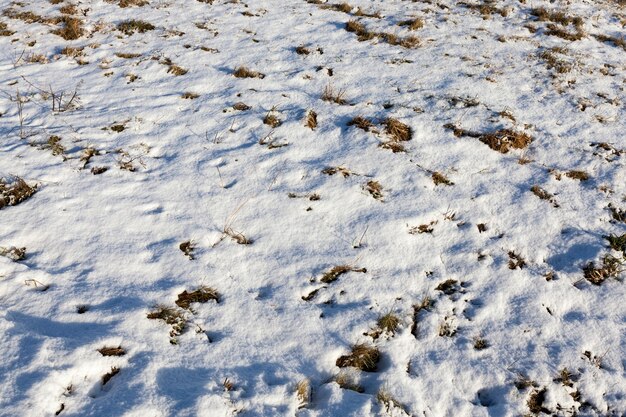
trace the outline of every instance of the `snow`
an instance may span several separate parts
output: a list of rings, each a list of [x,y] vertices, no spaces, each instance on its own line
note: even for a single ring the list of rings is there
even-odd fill
[[[546,387],[542,413],[563,416],[621,416],[626,414],[626,313],[624,271],[596,286],[584,278],[583,267],[609,254],[623,261],[625,254],[610,248],[604,236],[626,234],[626,223],[612,217],[611,207],[626,210],[625,49],[595,35],[625,38],[623,5],[607,1],[534,2],[500,1],[494,4],[508,13],[486,15],[457,1],[352,0],[350,14],[302,0],[190,1],[151,0],[142,6],[119,7],[116,1],[76,2],[86,33],[69,42],[50,32],[63,25],[52,22],[30,23],[9,16],[5,10],[30,11],[45,17],[58,16],[65,3],[0,1],[3,22],[13,34],[0,37],[0,178],[22,177],[38,191],[20,204],[0,208],[0,248],[27,247],[23,261],[0,257],[0,416],[362,416],[509,416],[530,414],[529,398]],[[221,298],[181,310],[188,328],[170,344],[172,326],[146,317],[160,305],[176,308],[178,294],[205,286],[217,289]],[[476,133],[507,128],[533,137],[527,149],[499,153],[472,136],[455,136],[445,124]],[[530,15],[538,6],[583,18],[584,38],[572,42],[546,33],[548,23]],[[382,355],[376,373],[336,367],[336,360],[360,343],[378,347]],[[361,42],[343,27],[354,18],[371,30],[421,38],[421,46],[408,49],[377,38]],[[378,146],[389,139],[381,122],[390,116],[410,126],[414,134],[402,154]],[[399,330],[372,338],[379,317],[390,312],[401,318]],[[128,19],[146,20],[157,28],[128,36],[115,28]],[[557,74],[540,54],[559,46],[558,58],[571,64],[571,71]],[[342,273],[335,282],[321,283],[322,274],[341,264],[368,271]],[[346,106],[320,100],[327,85],[345,93]],[[370,118],[377,125],[369,133],[347,123],[355,116]],[[240,65],[264,74],[265,78],[236,78],[232,74]],[[312,395],[303,405],[296,395],[298,382],[308,380]],[[424,20],[424,27],[414,31],[396,24],[415,16]],[[374,199],[364,185],[375,180],[384,188],[382,200]],[[342,388],[333,380],[348,375],[364,392]],[[535,184],[552,195],[559,208],[529,191]],[[457,280],[456,291],[448,295],[436,288],[447,279]],[[308,109],[317,112],[318,126],[312,130],[303,123]],[[262,122],[271,109],[283,123],[273,129]],[[102,356],[99,348],[122,346],[124,356]],[[61,111],[52,108],[52,94],[66,106],[75,90],[78,98]],[[178,247],[190,239],[195,245],[191,261]],[[60,52],[66,46],[85,47],[76,59]],[[48,138],[58,136],[64,152],[54,155]],[[352,175],[321,173],[327,167],[346,167]],[[453,185],[434,185],[432,173],[442,173]],[[522,268],[509,269],[512,252],[526,262]],[[566,176],[573,169],[590,174],[585,182]],[[433,299],[432,308],[412,313],[425,297]],[[365,12],[380,11],[380,18],[355,16],[358,6]],[[252,244],[240,245],[224,231],[250,239]],[[441,323],[450,323],[453,336],[440,336]],[[430,225],[432,233],[408,233],[419,225]],[[80,159],[90,147],[97,151],[86,164]],[[477,337],[487,341],[486,349],[474,349]],[[114,368],[120,371],[104,384],[102,377]],[[559,379],[564,368],[572,374],[570,383]],[[188,71],[179,77],[171,71],[174,64]],[[252,107],[248,111],[233,110],[238,101]],[[294,52],[301,44],[311,51],[307,56]],[[392,403],[382,402],[380,392],[390,394]],[[516,387],[523,378],[535,386]],[[180,98],[187,91],[199,98]],[[24,107],[20,118],[17,93]],[[109,168],[97,176],[94,167]]]

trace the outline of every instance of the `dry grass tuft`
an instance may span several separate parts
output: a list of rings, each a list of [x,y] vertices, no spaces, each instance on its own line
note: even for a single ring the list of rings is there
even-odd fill
[[[187,321],[184,312],[181,310],[165,306],[157,306],[153,312],[147,314],[147,319],[152,319],[161,320],[172,327],[170,334],[170,343],[177,344],[178,342],[176,337],[181,335],[187,327]]]
[[[364,117],[360,116],[357,116],[353,118],[346,124],[349,126],[356,126],[356,127],[365,131],[368,132],[375,126],[373,122],[370,120]]]
[[[502,129],[491,133],[484,134],[479,137],[480,141],[487,145],[492,149],[504,154],[508,152],[510,148],[517,149],[524,149],[532,142],[532,138],[528,135],[522,132],[519,132],[508,129]]]
[[[67,16],[62,16],[61,21],[65,26],[61,29],[57,29],[51,32],[61,37],[66,40],[75,40],[80,38],[84,33],[84,29],[82,25],[82,21],[78,18]]]
[[[340,371],[333,379],[333,381],[338,384],[340,388],[362,393],[364,392],[364,388],[358,384],[358,382],[354,374],[350,372]]]
[[[405,415],[409,415],[409,413],[404,405],[403,405],[392,396],[388,391],[382,388],[378,392],[376,398],[378,402],[384,406],[387,413],[391,413],[394,408],[396,408],[403,411]]]
[[[7,25],[6,23],[0,21],[0,36],[10,36],[14,34],[15,32],[10,30]]]
[[[530,395],[527,401],[527,405],[531,413],[535,414],[539,414],[543,412],[551,414],[550,410],[547,410],[543,405],[546,395],[547,389],[543,388],[539,390],[533,390]]]
[[[192,100],[198,98],[199,96],[198,94],[191,92],[186,92],[181,95],[182,100],[183,99],[190,99]]]
[[[112,367],[111,370],[102,376],[102,380],[101,381],[103,386],[107,384],[112,378],[120,372],[120,368],[116,367]]]
[[[348,101],[344,98],[345,94],[345,90],[335,91],[331,84],[328,84],[324,89],[321,98],[324,101],[332,102],[341,105],[346,105]]]
[[[11,246],[12,247],[0,247],[0,256],[6,257],[15,262],[17,262],[26,259],[26,247],[19,248]]]
[[[37,190],[37,186],[31,186],[21,178],[16,176],[10,179],[10,182],[4,178],[0,178],[0,209],[7,206],[15,206],[29,199]]]
[[[213,288],[204,286],[192,292],[187,292],[186,290],[179,294],[175,304],[184,309],[189,310],[191,303],[205,303],[211,300],[213,300],[219,303],[219,293]]]
[[[565,174],[567,177],[581,181],[586,181],[589,179],[589,175],[584,171],[576,170],[570,170]]]
[[[233,75],[238,78],[258,78],[262,79],[266,76],[265,75],[257,71],[255,71],[251,70],[246,67],[240,66],[242,67],[238,67],[234,70]]]
[[[296,397],[299,403],[298,408],[304,408],[310,403],[311,399],[311,388],[309,380],[305,378],[297,383],[296,388]]]
[[[521,255],[518,254],[513,251],[509,251],[508,254],[509,257],[508,268],[512,270],[518,269],[516,268],[522,269],[526,266],[526,262]]]
[[[98,352],[104,356],[124,356],[126,353],[125,349],[124,349],[120,346],[116,347],[104,347],[98,350]]]
[[[189,240],[188,241],[182,242],[179,246],[179,248],[183,253],[186,256],[191,260],[195,259],[194,258],[195,243],[193,241]]]
[[[376,347],[363,344],[358,344],[353,346],[350,355],[344,355],[337,359],[336,365],[341,368],[348,367],[353,367],[366,372],[375,372],[377,369],[377,365],[380,359],[380,352]]]
[[[148,22],[140,20],[129,20],[118,24],[117,29],[129,36],[130,36],[136,33],[143,33],[154,30],[155,26]]]
[[[385,127],[385,131],[391,138],[393,140],[398,142],[403,141],[408,141],[412,139],[413,133],[411,127],[403,123],[396,119],[392,118],[388,118],[383,121]]]
[[[332,268],[328,271],[324,273],[320,281],[324,283],[331,283],[335,281],[342,275],[349,272],[355,272],[366,273],[368,269],[364,268],[358,268],[353,266],[347,265],[339,265]]]
[[[431,177],[433,181],[436,186],[441,184],[450,186],[455,184],[453,182],[448,179],[445,175],[439,172],[433,172]]]
[[[318,126],[317,113],[313,110],[309,110],[306,115],[305,120],[305,126],[306,126],[313,130]]]
[[[406,149],[403,144],[393,141],[386,141],[388,142],[383,142],[379,144],[379,147],[383,149],[388,149],[392,151],[394,153],[401,153],[406,152]]]
[[[392,335],[395,334],[401,323],[400,318],[392,313],[387,313],[379,318],[377,321],[377,326],[382,330],[391,333]]]
[[[412,18],[414,19],[405,20],[398,23],[398,26],[404,26],[411,30],[416,30],[420,29],[424,27],[424,23],[423,19],[419,18]]]
[[[273,107],[266,115],[263,120],[263,123],[273,128],[275,128],[279,127],[282,123],[282,121],[275,115],[272,113],[276,110]]]
[[[626,257],[626,233],[621,235],[622,236],[612,234],[608,236],[604,236],[604,238],[608,241],[610,248],[614,250],[619,252],[619,251],[623,252]]]
[[[554,207],[556,208],[560,207],[558,203],[556,201],[553,195],[537,185],[533,185],[530,190],[531,192],[541,199],[544,200],[551,202]]]
[[[616,280],[623,271],[624,273],[623,261],[611,255],[605,255],[602,259],[602,266],[596,267],[592,261],[583,268],[584,278],[594,285],[601,285],[606,280],[612,278]]]
[[[373,198],[377,200],[382,201],[384,196],[383,193],[383,189],[382,185],[378,182],[373,180],[369,180],[364,186],[364,190],[368,192]]]

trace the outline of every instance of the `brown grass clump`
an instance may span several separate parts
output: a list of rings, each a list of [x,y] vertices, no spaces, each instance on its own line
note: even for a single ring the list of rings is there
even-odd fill
[[[295,52],[299,55],[309,55],[311,52],[308,48],[302,45],[299,46],[295,48]]]
[[[140,20],[129,20],[118,24],[117,29],[129,36],[130,36],[136,33],[143,33],[154,30],[155,26],[148,22]]]
[[[604,237],[608,242],[611,249],[623,252],[626,257],[626,233],[621,235],[622,236],[612,234]]]
[[[611,215],[615,221],[622,222],[626,223],[626,210],[616,207],[611,204],[609,204],[608,208],[610,209]]]
[[[266,76],[265,75],[259,72],[251,70],[246,67],[241,66],[243,67],[238,67],[234,70],[233,75],[238,78],[258,78],[262,79]]]
[[[364,41],[369,40],[374,38],[378,35],[373,32],[369,32],[364,25],[360,22],[356,20],[351,20],[346,23],[345,30],[349,32],[354,33],[358,36],[358,41]]]
[[[414,19],[405,20],[398,23],[398,26],[404,26],[411,30],[417,30],[423,28],[424,24],[424,23],[423,19],[419,18],[412,18]]]
[[[305,378],[305,379],[299,381],[296,386],[296,396],[299,403],[298,408],[304,408],[310,403],[311,399],[311,388],[309,380]]]
[[[532,142],[532,138],[528,135],[522,132],[519,132],[508,129],[499,129],[501,130],[479,136],[480,141],[487,145],[492,149],[502,153],[507,153],[510,148],[517,149],[524,149]]]
[[[322,170],[322,173],[330,176],[334,175],[338,173],[342,175],[345,179],[351,175],[359,175],[357,174],[356,174],[350,170],[344,167],[327,167]]]
[[[170,343],[174,344],[178,343],[176,337],[181,335],[187,327],[187,321],[184,312],[178,309],[165,306],[157,306],[153,312],[147,314],[147,319],[152,319],[161,320],[172,327],[170,334]]]
[[[271,113],[275,110],[271,109],[266,115],[263,120],[263,123],[273,128],[279,127],[282,123],[282,121],[275,115]]]
[[[116,367],[112,367],[111,370],[102,376],[102,381],[101,381],[103,386],[107,384],[112,378],[120,372],[120,368]]]
[[[37,190],[37,186],[31,186],[19,177],[12,177],[9,183],[5,178],[0,178],[0,209],[7,206],[15,206],[29,199]]]
[[[365,372],[375,372],[377,369],[377,365],[380,360],[380,352],[376,347],[363,344],[358,344],[353,346],[350,354],[344,355],[337,359],[336,364],[339,368],[350,367],[354,367]]]
[[[354,373],[341,371],[332,379],[340,388],[354,391],[360,393],[364,393],[364,388],[358,384],[358,382],[353,374]]]
[[[439,172],[433,172],[431,177],[435,185],[441,185],[441,184],[450,186],[455,184],[453,182],[448,179],[445,175]]]
[[[571,71],[573,67],[570,63],[558,57],[557,53],[564,54],[563,50],[554,48],[549,49],[542,52],[537,56],[545,61],[546,65],[548,69],[554,69],[558,74],[562,74],[567,73]]]
[[[345,94],[345,90],[335,91],[332,85],[328,84],[324,89],[321,98],[324,101],[332,102],[341,105],[347,104],[347,100],[344,99]]]
[[[211,300],[213,300],[219,303],[219,293],[213,288],[204,286],[192,292],[187,292],[186,290],[179,294],[175,304],[184,309],[189,309],[191,303],[205,303]]]
[[[558,203],[556,201],[553,195],[537,185],[533,185],[530,190],[530,191],[538,197],[543,200],[546,200],[552,203],[552,205],[556,208],[560,207]]]
[[[533,390],[530,395],[527,401],[527,405],[531,413],[538,414],[544,412],[550,414],[551,412],[544,407],[543,404],[545,400],[547,389],[543,388],[539,390]]]
[[[375,126],[373,122],[370,120],[364,117],[361,116],[357,116],[353,118],[346,124],[349,126],[355,126],[367,132],[368,132]]]
[[[508,265],[509,269],[513,270],[518,269],[516,268],[523,269],[526,265],[526,261],[518,254],[513,251],[509,251],[508,253],[509,259]]]
[[[594,36],[598,41],[603,42],[607,42],[612,43],[615,47],[620,47],[626,51],[626,38],[622,37],[622,38],[615,36],[609,36],[602,34],[598,34],[600,35],[594,35]]]
[[[401,323],[399,317],[392,313],[388,313],[378,318],[377,323],[378,327],[382,330],[390,333],[395,334]]]
[[[142,56],[142,54],[138,53],[130,53],[118,52],[114,54],[120,58],[126,59],[130,59],[137,58]]]
[[[178,77],[179,77],[188,73],[189,71],[184,68],[170,62],[168,65],[167,74],[172,74]]]
[[[84,33],[84,31],[81,20],[77,18],[68,16],[62,16],[61,21],[64,25],[63,29],[58,29],[51,32],[67,40],[75,40],[80,38]]]
[[[305,126],[306,126],[313,130],[318,126],[317,113],[313,110],[309,110],[306,115],[305,120]]]
[[[119,0],[118,4],[120,8],[132,7],[133,6],[137,7],[141,7],[148,4],[148,0]]]
[[[116,347],[104,347],[98,350],[98,352],[102,354],[104,356],[124,356],[126,353],[125,349],[124,349],[120,346]]]
[[[11,246],[7,248],[3,247],[0,247],[0,256],[6,257],[15,262],[17,262],[26,259],[26,247],[19,248]]]
[[[342,275],[349,272],[355,272],[366,273],[368,269],[364,268],[358,268],[353,266],[347,265],[339,265],[332,268],[328,271],[324,273],[320,281],[324,283],[331,283],[335,281]]]
[[[559,37],[568,41],[575,41],[583,39],[586,36],[582,30],[578,30],[574,32],[571,32],[564,29],[563,28],[552,23],[549,23],[545,32],[546,35]]]
[[[538,21],[547,21],[557,23],[565,26],[572,24],[579,29],[584,24],[582,17],[572,17],[568,15],[561,11],[550,11],[543,7],[533,8],[530,13],[537,18]]]
[[[624,262],[611,255],[605,255],[602,259],[602,266],[596,267],[592,261],[583,268],[584,278],[594,285],[601,285],[606,280],[610,278],[617,279],[620,273],[624,272],[623,263]]]
[[[411,127],[405,124],[394,118],[388,118],[383,121],[385,128],[385,132],[390,136],[392,140],[400,142],[401,141],[408,141],[412,139],[413,133]]]
[[[194,255],[195,245],[193,241],[189,240],[189,241],[182,242],[179,246],[179,248],[183,253],[186,256],[191,260],[195,259],[194,258]]]
[[[237,102],[232,106],[234,110],[241,111],[246,111],[251,109],[251,106],[248,105],[242,102]]]
[[[69,4],[61,6],[59,10],[61,14],[70,15],[74,15],[79,13],[79,9],[73,4]]]
[[[191,92],[186,92],[181,95],[182,100],[183,99],[190,99],[192,100],[198,98],[199,96],[198,94]]]
[[[382,185],[378,182],[373,180],[369,180],[364,186],[365,191],[367,191],[374,199],[378,200],[382,200],[384,196],[383,193],[383,189]]]
[[[484,339],[479,337],[476,337],[473,342],[473,346],[475,350],[483,350],[489,347],[489,343]]]
[[[524,149],[533,141],[532,137],[524,133],[508,129],[502,129],[487,133],[470,131],[458,127],[453,124],[445,124],[444,128],[452,130],[455,136],[460,137],[467,136],[477,138],[483,143],[487,145],[492,149],[502,153],[507,153],[511,149]]]
[[[406,148],[400,143],[393,141],[386,141],[388,142],[383,142],[379,144],[379,147],[383,149],[388,149],[392,151],[394,153],[401,153],[406,152]]]
[[[6,23],[0,21],[0,36],[10,36],[14,34],[15,32],[8,29],[8,27]]]
[[[589,175],[584,171],[576,170],[570,170],[565,174],[567,177],[581,181],[586,181],[589,179]]]
[[[437,291],[441,291],[445,294],[447,295],[451,295],[457,292],[461,289],[460,285],[458,281],[453,279],[447,279],[447,280],[440,283],[435,289]]]

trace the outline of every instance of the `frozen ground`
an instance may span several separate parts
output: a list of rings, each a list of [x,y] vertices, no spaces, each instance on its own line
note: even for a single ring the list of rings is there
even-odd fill
[[[0,416],[448,416],[623,416],[626,412],[626,290],[622,263],[626,249],[626,49],[624,3],[608,1],[451,1],[351,0],[350,5],[299,0],[163,0],[56,1],[0,2],[0,193],[0,399]],[[370,351],[369,363],[346,357],[357,344]],[[206,302],[184,302],[194,294]]]

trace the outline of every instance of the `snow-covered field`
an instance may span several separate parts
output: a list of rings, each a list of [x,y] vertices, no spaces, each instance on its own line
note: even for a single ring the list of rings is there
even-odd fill
[[[623,1],[350,0],[350,4],[310,0],[54,0],[0,1],[0,385],[0,416],[429,416],[626,416],[626,131],[626,12]]]

